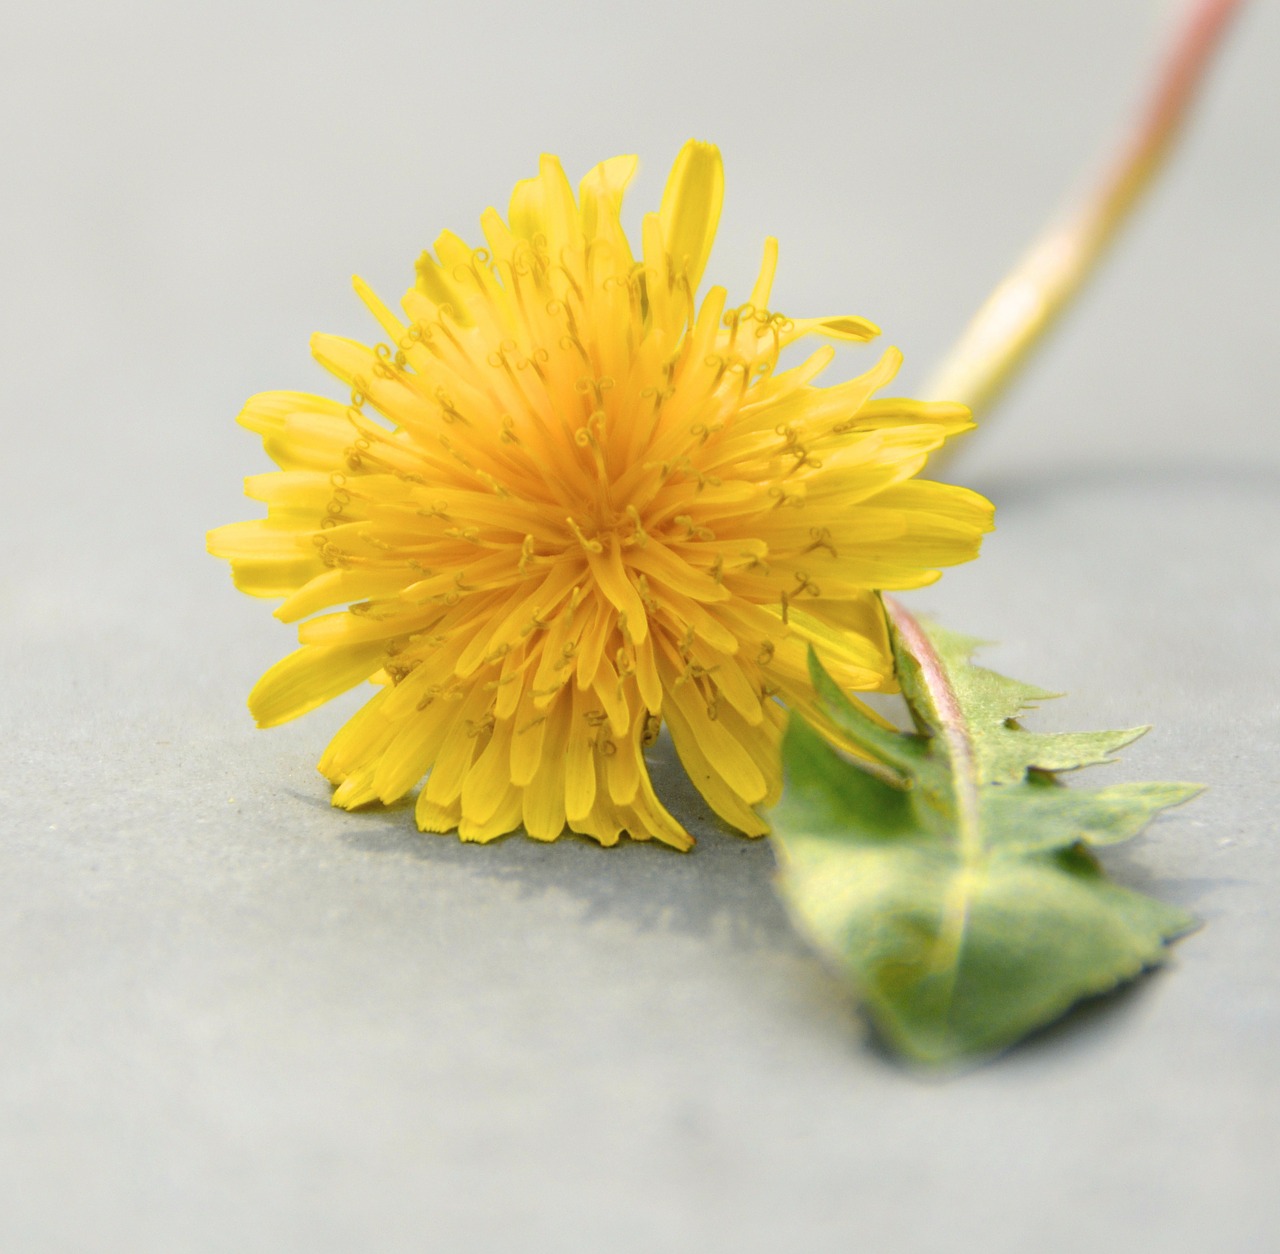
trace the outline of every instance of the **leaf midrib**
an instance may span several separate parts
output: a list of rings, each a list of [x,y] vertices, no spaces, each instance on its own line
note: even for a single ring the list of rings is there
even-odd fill
[[[885,607],[895,630],[916,662],[937,717],[938,729],[946,745],[949,773],[956,810],[958,844],[961,860],[966,867],[975,866],[985,852],[981,829],[976,746],[971,729],[941,657],[917,620],[896,599],[884,597]]]

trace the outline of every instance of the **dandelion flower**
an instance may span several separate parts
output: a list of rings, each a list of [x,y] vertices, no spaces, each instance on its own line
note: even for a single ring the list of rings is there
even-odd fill
[[[247,594],[284,598],[275,616],[298,625],[301,647],[269,670],[251,692],[250,708],[261,727],[286,722],[371,679],[378,690],[333,739],[319,764],[342,808],[396,801],[426,777],[415,806],[418,827],[481,842],[518,829],[546,841],[569,829],[613,845],[622,833],[687,849],[692,839],[655,796],[643,754],[664,722],[690,778],[715,813],[746,835],[767,831],[754,806],[777,799],[784,705],[812,712],[808,646],[848,691],[892,690],[893,669],[878,591],[928,585],[944,566],[972,559],[990,522],[990,503],[966,489],[913,479],[931,451],[970,423],[964,406],[872,397],[893,378],[901,357],[891,349],[863,376],[826,388],[812,382],[834,356],[829,344],[785,370],[778,357],[801,336],[864,342],[878,330],[858,317],[790,319],[768,308],[778,246],[771,238],[748,302],[731,308],[720,286],[697,296],[720,213],[724,173],[715,147],[690,141],[677,158],[658,211],[644,216],[638,256],[621,228],[620,207],[635,158],[608,159],[585,176],[576,198],[556,157],[543,156],[538,177],[516,184],[506,221],[492,208],[481,219],[487,247],[476,250],[448,231],[418,263],[416,282],[395,314],[358,279],[354,285],[387,337],[376,348],[324,334],[312,339],[314,356],[351,391],[347,402],[278,391],[252,397],[240,417],[281,469],[246,480],[247,495],[266,504],[268,517],[214,529],[207,542]]]

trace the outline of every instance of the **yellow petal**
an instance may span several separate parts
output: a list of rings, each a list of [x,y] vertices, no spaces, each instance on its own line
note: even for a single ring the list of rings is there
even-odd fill
[[[357,295],[381,325],[393,346],[397,346],[404,337],[407,329],[402,321],[379,299],[367,283],[358,276],[352,276],[352,284]]]
[[[335,406],[336,412],[292,412],[285,418],[280,428],[263,436],[264,450],[284,471],[307,470],[327,473],[346,468],[349,453],[358,437],[344,407]]]
[[[565,793],[565,756],[572,713],[572,702],[564,693],[549,709],[541,768],[524,791],[522,813],[525,829],[532,838],[543,840],[554,840],[562,833],[566,822]]]
[[[533,782],[545,758],[544,747],[549,715],[536,710],[531,689],[526,691],[522,697],[514,719],[514,729],[510,744],[510,756],[509,771],[512,782],[521,787],[526,787]]]
[[[871,498],[869,505],[878,508],[900,509],[907,513],[919,512],[944,517],[983,532],[990,531],[993,526],[994,506],[988,499],[969,489],[960,486],[923,480],[913,480],[897,484]]]
[[[496,725],[487,744],[468,773],[462,789],[461,798],[464,818],[470,823],[483,827],[501,808],[510,786],[510,756],[513,728],[511,720]]]
[[[628,576],[622,560],[620,543],[611,543],[606,554],[598,554],[588,551],[586,555],[590,569],[600,590],[620,613],[626,615],[628,626],[637,645],[644,640],[648,629],[647,615],[643,602]]]
[[[482,686],[477,685],[458,703],[458,710],[432,766],[425,790],[433,802],[447,805],[460,798],[466,776],[487,740],[483,720],[489,701],[489,695]]]
[[[757,311],[767,310],[778,261],[778,240],[774,237],[767,237],[765,241],[761,266],[749,299],[749,304]]]
[[[367,598],[391,595],[405,587],[407,576],[403,570],[330,569],[306,582],[274,611],[274,616],[284,623],[295,622],[322,609]]]
[[[712,144],[691,140],[685,144],[677,158],[666,184],[659,213],[663,244],[677,273],[682,271],[687,275],[690,288],[696,292],[710,254],[720,215],[724,191],[723,165],[718,149]]]
[[[662,687],[656,664],[655,651],[651,640],[645,640],[636,646],[635,651],[637,685],[642,700],[649,713],[657,715],[662,708]]]
[[[656,796],[648,771],[643,768],[640,772],[640,787],[638,796],[628,809],[633,817],[628,822],[628,829],[635,839],[655,838],[675,849],[684,852],[692,848],[695,842],[685,829],[673,818]]]
[[[522,810],[522,794],[520,790],[508,784],[499,796],[491,813],[483,821],[472,817],[465,809],[456,824],[460,840],[470,842],[485,843],[514,831],[520,825]]]
[[[250,595],[264,597],[286,596],[327,570],[308,533],[302,533],[265,520],[250,520],[226,525],[207,532],[206,541],[209,553],[230,561],[232,577],[236,587]]]
[[[817,334],[833,339],[852,342],[865,342],[875,338],[881,333],[880,328],[866,319],[850,316],[836,316],[832,317],[790,320],[788,329],[781,337],[784,344],[790,343],[804,335]]]
[[[385,717],[383,707],[389,692],[385,688],[378,692],[348,720],[332,739],[318,762],[318,769],[331,783],[340,784],[354,771],[368,763],[374,762],[397,732],[397,725]]]
[[[334,807],[349,810],[355,809],[378,800],[372,784],[375,764],[369,763],[348,775],[332,794],[331,803]]]
[[[567,819],[572,823],[590,812],[596,796],[595,728],[587,720],[589,697],[579,690],[573,694],[573,713],[568,732],[565,772],[565,810]]]
[[[466,291],[429,253],[423,252],[416,263],[416,290],[427,298],[435,308],[435,314],[447,310],[455,323],[463,327],[473,325]]]
[[[418,798],[415,807],[415,818],[417,826],[421,831],[443,833],[453,831],[458,827],[461,816],[460,802],[455,801],[448,804],[436,803],[429,798],[424,789]]]
[[[616,752],[607,758],[605,764],[605,775],[609,794],[615,805],[626,806],[633,802],[639,790],[641,776],[646,770],[638,743],[638,736],[633,736],[631,743],[620,744]]]
[[[282,430],[286,417],[298,413],[315,413],[330,416],[340,416],[344,411],[344,406],[329,398],[304,393],[287,391],[270,391],[254,395],[246,404],[236,420],[240,425],[260,435],[265,436]]]
[[[601,235],[611,238],[618,222],[625,190],[635,173],[638,162],[636,156],[620,156],[605,161],[592,168],[580,182],[579,197],[584,235],[589,240]]]
[[[975,425],[969,408],[959,403],[921,401],[904,398],[876,398],[866,402],[857,413],[856,422],[857,429],[896,425],[925,424],[944,427],[949,436],[973,429]]]
[[[459,703],[439,696],[422,710],[415,711],[399,724],[399,729],[382,753],[372,783],[375,792],[384,803],[390,803],[407,793],[431,768],[446,738],[451,734],[465,734],[465,728],[458,727]]]
[[[757,764],[741,742],[728,731],[725,722],[711,716],[704,699],[694,681],[680,681],[679,660],[664,655],[660,658],[665,694],[664,713],[683,761],[698,759],[697,775],[691,770],[689,775],[711,801],[710,795],[705,789],[704,766],[735,794],[744,808],[762,799],[767,791],[767,783]]]
[[[305,646],[288,655],[269,669],[259,680],[251,692],[248,703],[258,725],[265,728],[283,723],[314,709],[367,679],[380,667],[386,656],[383,643],[376,642],[355,645]]]
[[[769,828],[745,800],[743,784],[747,783],[756,800],[762,800],[769,791],[767,782],[741,746],[736,746],[736,752],[730,755],[731,761],[721,752],[712,758],[702,732],[711,721],[704,718],[700,729],[684,719],[685,710],[693,708],[690,704],[673,705],[668,710],[672,739],[682,764],[695,787],[718,815],[745,835],[764,835]],[[721,771],[726,765],[734,772],[728,779]]]

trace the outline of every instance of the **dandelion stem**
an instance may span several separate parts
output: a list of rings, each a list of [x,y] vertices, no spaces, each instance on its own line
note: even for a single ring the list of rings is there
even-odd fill
[[[1050,226],[988,297],[923,390],[926,397],[964,402],[977,414],[990,408],[1024,363],[1030,350],[1049,330],[1099,262],[1118,229],[1161,168],[1181,130],[1215,53],[1242,0],[1197,0],[1156,77],[1155,88],[1131,134],[1088,198]]]

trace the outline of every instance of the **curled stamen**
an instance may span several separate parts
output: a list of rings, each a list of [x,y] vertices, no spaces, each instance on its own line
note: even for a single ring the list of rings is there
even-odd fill
[[[541,607],[535,607],[529,621],[521,630],[521,637],[529,636],[535,632],[549,630],[551,624],[550,620],[541,618],[540,613]]]
[[[471,467],[475,475],[497,496],[505,499],[511,496],[510,490],[493,475],[482,469]]]
[[[575,520],[571,517],[567,517],[565,521],[584,550],[597,555],[603,553],[604,547],[600,541],[588,538],[583,532]]]
[[[682,671],[677,677],[673,685],[673,689],[678,689],[691,682],[696,679],[696,667],[691,663],[687,662]]]
[[[810,528],[811,543],[802,552],[809,552],[821,549],[826,551],[834,558],[838,557],[838,553],[834,545],[831,530],[826,527]]]
[[[550,357],[549,353],[544,348],[537,348],[530,354],[528,358],[519,364],[519,368],[523,370],[526,366],[532,369],[544,386],[547,384],[547,375],[544,368]]]
[[[391,380],[396,378],[398,372],[394,361],[390,356],[390,349],[386,349],[388,355],[385,359],[380,356],[378,361],[374,362],[370,368],[375,377],[385,380]],[[387,345],[379,345],[378,348],[387,348]]]
[[[821,459],[813,458],[805,446],[797,444],[783,452],[795,459],[795,463],[792,467],[790,473],[794,473],[803,467],[807,465],[813,469],[821,469],[823,463]]]
[[[649,615],[657,614],[659,607],[651,592],[647,578],[644,573],[638,573],[635,577],[638,594],[645,609]]]
[[[567,350],[571,349],[577,352],[584,364],[590,367],[591,361],[588,352],[576,334],[570,332],[561,336],[558,342],[561,348]]]
[[[475,470],[475,465],[465,455],[461,453],[447,437],[442,435],[437,438],[442,448],[463,466],[470,470]]]
[[[630,538],[630,542],[641,548],[646,547],[649,541],[649,537],[644,527],[642,518],[635,504],[628,504],[625,511],[628,518],[633,523],[634,531]]]
[[[696,524],[690,514],[674,516],[674,523],[684,528],[686,533],[684,538],[690,540],[713,541],[716,535],[709,529]]]
[[[444,387],[440,387],[435,390],[434,396],[441,409],[441,417],[449,426],[458,421],[467,427],[471,424],[458,410],[450,393]]]
[[[474,738],[490,733],[496,724],[495,716],[491,713],[487,713],[482,719],[473,721],[469,719],[465,722],[467,737]]]
[[[420,659],[413,659],[406,663],[388,663],[385,668],[393,687],[397,686],[413,672],[420,664]]]
[[[689,428],[690,434],[698,440],[699,445],[704,445],[711,437],[724,429],[723,421],[710,424],[698,423],[694,424]]]
[[[569,283],[579,303],[583,303],[584,297],[583,290],[571,270],[573,259],[567,248],[561,250],[560,260],[554,268],[556,272],[562,275]]]

